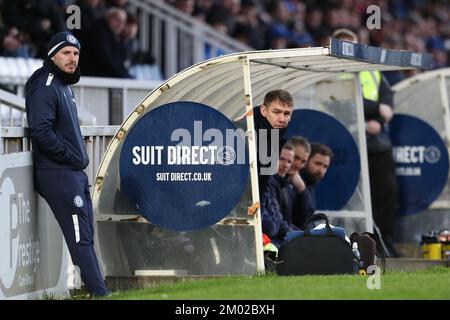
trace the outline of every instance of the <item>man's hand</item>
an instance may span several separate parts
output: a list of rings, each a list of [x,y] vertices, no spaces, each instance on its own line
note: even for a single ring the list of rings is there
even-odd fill
[[[296,189],[298,193],[302,193],[305,189],[305,183],[297,171],[296,173],[289,175],[288,178],[289,182],[293,184],[293,185]]]
[[[379,133],[380,133],[381,129],[381,125],[378,121],[374,120],[370,120],[366,122],[366,129],[367,133],[372,134],[370,135],[375,135]]]
[[[392,118],[393,117],[393,113],[392,109],[389,105],[382,103],[380,103],[379,108],[379,112],[381,116],[382,116],[385,121],[385,122],[389,122]]]

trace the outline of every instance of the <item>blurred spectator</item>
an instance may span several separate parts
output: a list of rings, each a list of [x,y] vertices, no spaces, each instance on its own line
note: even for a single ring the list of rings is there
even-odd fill
[[[400,50],[408,50],[418,52],[427,51],[433,55],[434,68],[449,67],[450,45],[450,7],[447,1],[365,0],[326,0],[322,1],[304,0],[195,0],[193,16],[210,24],[217,30],[230,35],[256,49],[269,49],[310,46],[329,46],[329,33],[339,28],[347,28],[353,30],[360,39],[360,43]],[[381,29],[368,29],[367,23],[373,12],[366,12],[370,4],[380,7]],[[391,73],[390,78],[394,84],[404,78],[406,74],[421,72],[420,70]],[[173,5],[179,1],[173,0],[165,0]]]
[[[206,17],[206,22],[211,25],[214,29],[221,33],[226,34],[230,31],[229,27],[231,23],[229,22],[232,18],[230,14],[226,8],[222,6],[213,6],[207,14]]]
[[[75,4],[79,6],[80,10],[81,18],[81,29],[76,29],[72,30],[73,33],[77,39],[78,39],[82,46],[84,46],[86,41],[85,40],[86,36],[95,23],[101,18],[102,12],[100,8],[101,0],[76,0]]]
[[[447,54],[445,49],[443,40],[441,38],[437,37],[429,37],[426,45],[428,50],[432,55],[433,64],[432,68],[434,69],[443,68],[447,66]]]
[[[256,49],[260,49],[264,48],[264,42],[258,37],[257,32],[250,24],[242,23],[240,23],[240,22],[236,24],[234,31],[232,35],[235,39],[252,47]]]
[[[220,0],[214,3],[206,15],[206,22],[210,24],[214,28],[220,32],[228,34],[232,34],[237,21],[236,17],[239,11],[240,7],[240,0]]]
[[[51,37],[55,34],[66,29],[64,18],[60,11],[58,6],[54,0],[4,0],[2,13],[5,26],[9,28],[15,27],[21,32],[29,36],[31,42],[35,48],[36,56],[40,58],[45,58],[47,51],[47,45]]]
[[[101,6],[101,0],[76,0],[75,5],[79,6],[80,10],[81,17],[81,30],[87,30],[91,28],[102,15]]]
[[[288,48],[288,44],[290,43],[290,39],[292,38],[292,34],[289,31],[283,24],[280,24],[276,23],[278,24],[273,24],[269,29],[267,33],[267,42],[268,42],[267,46],[271,49],[284,49]]]
[[[123,52],[122,52],[124,64],[125,69],[129,69],[134,62],[134,53],[138,50],[136,46],[134,46],[138,44],[135,42],[139,27],[138,18],[132,14],[128,13],[126,23],[121,35],[122,48]]]
[[[120,8],[113,7],[108,9],[103,18],[99,20],[89,29],[85,35],[85,43],[83,49],[85,53],[83,57],[80,61],[82,75],[105,77],[128,78],[132,78],[124,66],[125,60],[123,53],[124,51],[121,36],[126,24],[127,16],[126,11]]]
[[[112,7],[120,8],[125,10],[127,6],[128,2],[128,0],[104,0],[106,9],[108,9]]]
[[[19,33],[18,28],[13,27],[8,30],[0,28],[0,56],[18,57],[29,58],[30,54],[28,46],[24,41],[23,35]]]
[[[196,0],[195,3],[194,7],[194,11],[192,15],[197,19],[203,22],[207,21],[206,20],[206,15],[208,11],[209,11],[213,4],[213,0]]]
[[[265,32],[264,23],[260,18],[258,12],[258,8],[254,0],[241,0],[241,9],[235,26],[233,31],[232,36],[238,40],[256,49],[263,49],[265,46],[264,40],[262,36]]]
[[[320,36],[321,33],[328,34],[330,34],[330,32],[324,25],[324,12],[318,7],[315,6],[310,8],[310,10],[308,10],[305,23],[306,23],[306,27],[310,34],[316,38]]]
[[[176,0],[174,3],[175,8],[184,13],[190,15],[192,15],[194,11],[194,7],[195,5],[194,0]]]

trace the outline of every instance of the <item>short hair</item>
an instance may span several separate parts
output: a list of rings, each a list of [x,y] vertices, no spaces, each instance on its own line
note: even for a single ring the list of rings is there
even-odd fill
[[[125,22],[127,18],[127,13],[124,9],[117,7],[111,7],[105,12],[105,16],[107,20],[111,19],[112,18],[124,18]]]
[[[127,13],[127,17],[126,24],[129,25],[139,25],[139,21],[137,17],[137,16],[134,15],[130,13]]]
[[[358,42],[358,37],[355,32],[354,32],[349,29],[343,28],[339,28],[332,33],[332,37],[335,38],[339,39],[342,37],[351,37],[353,42]]]
[[[309,159],[312,159],[315,154],[321,154],[321,155],[330,157],[330,161],[332,159],[334,155],[331,149],[327,146],[323,144],[317,143],[311,143],[311,151]]]
[[[311,151],[311,147],[310,144],[307,139],[301,136],[293,136],[289,138],[288,143],[292,144],[294,147],[299,146],[303,147],[304,150],[308,153],[312,152]]]
[[[289,106],[289,107],[293,107],[294,104],[292,95],[289,92],[285,90],[277,89],[279,90],[274,90],[270,91],[265,95],[263,103],[267,108],[272,102],[277,101],[278,101]]]
[[[289,142],[285,142],[282,147],[281,149],[285,149],[287,150],[294,151],[294,147],[293,144],[292,144]]]

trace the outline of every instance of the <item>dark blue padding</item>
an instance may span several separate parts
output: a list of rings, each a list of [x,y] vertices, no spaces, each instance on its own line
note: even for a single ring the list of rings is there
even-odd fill
[[[299,135],[308,139],[311,143],[315,142],[324,144],[331,148],[334,154],[331,164],[324,178],[316,187],[316,210],[339,210],[343,208],[353,194],[357,186],[360,175],[360,158],[358,149],[353,138],[345,127],[336,119],[322,112],[313,110],[295,110],[285,135],[286,139],[294,135]]]
[[[399,206],[398,213],[404,215],[414,214],[424,210],[438,198],[447,183],[449,171],[449,157],[447,149],[444,142],[438,133],[428,124],[422,120],[413,116],[402,114],[396,114],[390,124],[390,135],[394,149],[394,160],[396,160],[396,169],[399,192],[398,197]],[[425,148],[424,152],[418,153],[418,147]],[[409,152],[404,149],[405,147],[410,148]],[[415,153],[410,151],[415,149]]]
[[[132,205],[136,207],[139,212],[151,222],[164,228],[179,231],[187,231],[200,229],[208,227],[216,223],[228,215],[236,206],[244,194],[249,178],[249,167],[245,148],[245,160],[243,164],[234,163],[227,165],[220,164],[188,165],[169,165],[166,152],[167,146],[175,146],[179,143],[171,141],[171,136],[174,130],[182,128],[187,129],[194,140],[194,121],[201,121],[202,132],[211,129],[217,129],[225,135],[226,130],[236,130],[235,124],[214,108],[196,102],[176,102],[163,105],[146,114],[135,123],[126,137],[121,151],[120,162],[120,170],[121,186]],[[132,150],[133,146],[164,146],[161,165],[134,165]],[[211,173],[212,181],[156,181],[156,173],[197,173],[202,174]],[[197,146],[208,146],[211,142],[200,139],[192,143]]]

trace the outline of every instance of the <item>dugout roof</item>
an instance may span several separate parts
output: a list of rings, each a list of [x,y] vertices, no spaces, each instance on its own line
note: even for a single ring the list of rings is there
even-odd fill
[[[128,132],[140,118],[157,107],[171,102],[186,101],[198,102],[215,108],[230,119],[235,119],[261,103],[266,92],[275,89],[287,89],[294,97],[296,109],[317,109],[340,121],[350,132],[361,155],[361,173],[357,181],[358,185],[349,201],[335,217],[362,218],[360,228],[370,230],[372,225],[368,181],[367,163],[361,95],[357,79],[347,74],[365,70],[394,70],[416,68],[429,68],[431,60],[429,55],[374,47],[331,39],[330,46],[309,48],[244,52],[219,57],[199,63],[175,75],[147,95],[127,118],[111,142],[102,160],[93,189],[93,207],[98,224],[97,233],[100,258],[106,274],[133,275],[136,270],[170,270],[187,274],[253,274],[264,269],[262,252],[260,217],[257,210],[254,215],[248,215],[248,208],[259,201],[255,161],[254,141],[250,143],[250,181],[241,201],[227,217],[217,224],[203,230],[186,233],[174,232],[160,229],[140,219],[137,210],[128,206],[120,189],[119,162],[121,148]],[[208,258],[197,260],[184,254],[193,248],[202,248],[202,252],[211,252]],[[183,237],[190,247],[177,255],[175,248]],[[254,126],[252,117],[247,117],[247,130],[252,131]]]

